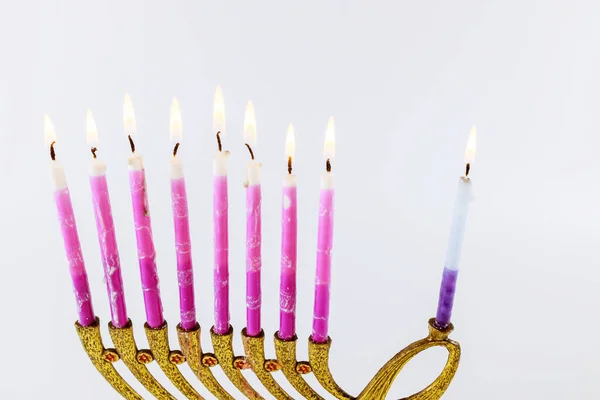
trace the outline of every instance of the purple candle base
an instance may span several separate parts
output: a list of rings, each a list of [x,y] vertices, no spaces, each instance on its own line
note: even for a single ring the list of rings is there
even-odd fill
[[[450,323],[456,287],[456,283],[458,274],[458,270],[453,270],[446,268],[444,268],[442,280],[436,317],[436,324],[440,327],[445,327]]]
[[[314,307],[313,327],[312,336],[312,340],[317,343],[326,343],[328,339],[328,331],[329,309],[330,288],[329,284],[321,284],[317,283],[315,286],[315,298],[322,300],[318,302],[315,302]]]

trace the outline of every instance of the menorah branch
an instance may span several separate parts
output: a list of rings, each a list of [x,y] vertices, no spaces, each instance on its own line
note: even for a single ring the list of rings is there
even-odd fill
[[[305,399],[314,400],[324,400],[321,396],[313,390],[303,378],[301,374],[306,374],[311,372],[311,365],[307,362],[298,362],[297,359],[296,350],[297,336],[295,336],[289,340],[283,340],[278,337],[278,332],[276,332],[274,336],[275,349],[277,359],[281,366],[281,370],[286,378],[298,393],[302,395]]]

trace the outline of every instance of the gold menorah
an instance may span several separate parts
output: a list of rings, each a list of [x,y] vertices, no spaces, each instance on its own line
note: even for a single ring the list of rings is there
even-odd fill
[[[271,373],[280,370],[296,391],[306,399],[324,399],[306,381],[302,375],[313,373],[320,385],[337,399],[384,399],[397,376],[410,359],[428,348],[440,346],[448,350],[448,358],[442,373],[426,388],[403,400],[439,400],[447,389],[457,370],[460,357],[460,345],[448,338],[453,329],[452,323],[443,329],[435,325],[435,319],[429,319],[429,336],[411,344],[392,357],[377,373],[358,396],[349,395],[335,381],[329,367],[330,337],[326,343],[317,343],[308,338],[308,361],[298,361],[296,351],[297,336],[290,340],[280,340],[276,332],[274,336],[275,358],[266,358],[264,331],[257,337],[247,336],[244,328],[241,332],[245,355],[235,355],[233,349],[233,327],[225,334],[218,334],[211,329],[213,353],[203,351],[200,342],[201,329],[199,323],[193,330],[183,330],[178,324],[177,333],[181,350],[171,349],[169,345],[167,323],[156,329],[144,325],[150,349],[139,349],[136,344],[131,321],[123,328],[116,328],[109,322],[109,331],[115,348],[105,348],[100,332],[100,323],[97,317],[93,325],[85,326],[74,323],[84,348],[95,367],[117,392],[127,399],[143,399],[116,370],[112,364],[121,360],[144,387],[158,399],[177,399],[174,395],[168,392],[145,365],[156,361],[162,371],[187,399],[204,399],[181,373],[179,369],[181,364],[187,363],[202,384],[218,399],[234,399],[235,397],[224,389],[212,373],[211,369],[220,366],[227,377],[243,395],[250,399],[260,399],[264,398],[248,383],[241,370],[251,369],[271,395],[278,399],[294,399],[275,380]]]

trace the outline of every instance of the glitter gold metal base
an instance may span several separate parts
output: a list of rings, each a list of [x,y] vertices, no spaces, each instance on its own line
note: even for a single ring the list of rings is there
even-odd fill
[[[448,387],[456,372],[460,357],[460,345],[448,338],[453,329],[452,324],[442,330],[434,325],[434,319],[429,320],[429,336],[413,343],[398,353],[383,366],[358,396],[352,396],[339,387],[335,381],[329,368],[329,354],[331,339],[324,343],[315,343],[309,337],[309,361],[297,361],[296,348],[297,337],[287,341],[282,340],[275,334],[275,359],[265,358],[264,333],[256,337],[247,336],[245,328],[242,332],[245,356],[235,356],[233,349],[233,327],[226,334],[220,335],[211,330],[214,353],[203,353],[200,343],[200,325],[189,331],[176,327],[181,350],[172,350],[169,345],[167,323],[156,329],[144,326],[150,349],[138,349],[134,338],[131,320],[124,328],[116,328],[109,323],[109,330],[115,348],[105,348],[101,338],[98,318],[95,323],[87,327],[74,323],[85,350],[95,367],[114,389],[126,399],[143,399],[116,370],[111,364],[121,360],[148,392],[158,399],[175,399],[146,368],[146,364],[155,361],[174,386],[188,399],[203,399],[179,371],[179,365],[186,362],[206,389],[218,399],[234,400],[241,397],[236,393],[228,393],[213,375],[211,368],[220,366],[227,377],[244,396],[250,399],[262,399],[261,395],[246,380],[241,371],[245,369],[251,369],[271,395],[277,399],[294,399],[275,380],[271,373],[280,370],[295,390],[305,399],[324,399],[304,380],[303,375],[313,373],[322,387],[337,399],[354,399],[365,400],[384,399],[402,368],[414,357],[426,349],[438,346],[446,348],[449,354],[445,367],[435,381],[419,392],[402,400],[439,400]]]

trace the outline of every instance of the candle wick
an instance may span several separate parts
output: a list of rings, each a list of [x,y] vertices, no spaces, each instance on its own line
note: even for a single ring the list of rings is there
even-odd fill
[[[327,172],[331,172],[331,165],[329,157],[326,161],[326,170]]]
[[[97,148],[95,147],[91,147],[91,152],[92,154],[94,159],[98,158],[97,157],[96,154]]]
[[[465,177],[468,177],[471,168],[470,163],[466,163],[465,172]]]
[[[218,151],[221,152],[222,150],[222,144],[220,136],[220,132],[219,130],[216,134],[216,136],[218,147]]]
[[[292,175],[292,157],[290,157],[292,156],[288,157],[288,174]]]
[[[133,140],[131,136],[132,135],[128,135],[128,139],[130,144],[132,154],[133,153],[135,153],[135,145]]]
[[[173,157],[175,157],[177,155],[178,149],[180,145],[180,144],[181,143],[177,142],[174,147],[173,152]]]
[[[54,146],[56,142],[54,140],[50,145],[50,156],[52,161],[55,161],[56,156]]]
[[[250,153],[252,161],[253,159],[254,161],[254,154],[252,150],[252,149],[248,143],[245,143],[245,145],[248,149]]]

